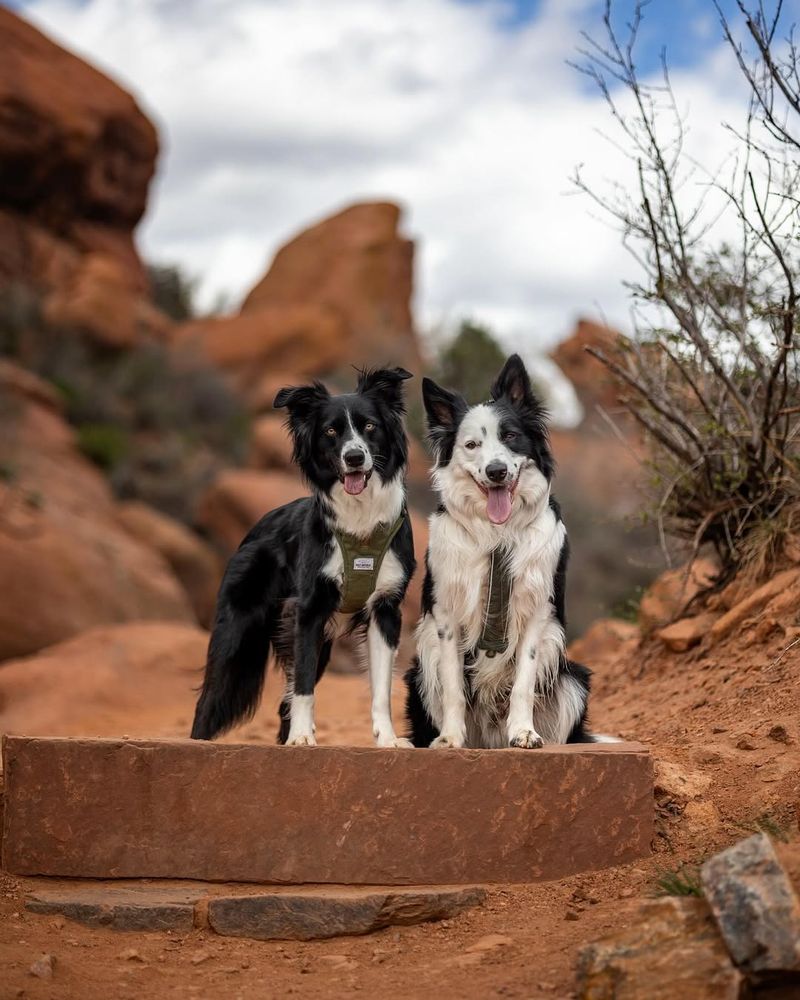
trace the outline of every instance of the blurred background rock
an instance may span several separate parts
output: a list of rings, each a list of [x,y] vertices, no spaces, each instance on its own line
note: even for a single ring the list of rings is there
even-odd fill
[[[299,234],[290,237],[238,309],[203,313],[195,306],[195,279],[175,266],[142,261],[134,237],[157,166],[159,132],[128,92],[8,10],[0,9],[0,404],[0,658],[21,657],[99,627],[149,619],[209,626],[223,562],[260,514],[306,492],[292,463],[283,423],[270,404],[278,387],[315,376],[342,390],[352,385],[354,365],[402,364],[419,376],[427,372],[475,400],[483,397],[505,354],[490,327],[468,315],[445,331],[421,331],[414,315],[415,241],[405,232],[402,206],[388,201],[356,201],[319,221],[298,218]],[[653,531],[638,522],[636,437],[622,420],[613,434],[603,413],[618,417],[615,395],[603,370],[582,348],[614,344],[616,333],[586,320],[549,357],[525,357],[553,416],[553,442],[559,466],[556,488],[570,530],[575,568],[570,578],[570,631],[577,636],[597,617],[634,612],[638,592],[661,566]],[[410,494],[419,558],[424,553],[430,493],[417,377],[409,386],[411,443]],[[419,606],[420,576],[413,583],[405,609],[404,659]],[[340,669],[353,668],[352,653],[346,646],[335,660]]]

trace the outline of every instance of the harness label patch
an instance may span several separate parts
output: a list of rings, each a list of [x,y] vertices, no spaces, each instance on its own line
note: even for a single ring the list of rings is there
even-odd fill
[[[354,559],[353,570],[370,571],[374,569],[374,557],[358,557]]]

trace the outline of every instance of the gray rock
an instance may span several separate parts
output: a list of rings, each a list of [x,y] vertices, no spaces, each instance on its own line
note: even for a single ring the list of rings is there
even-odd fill
[[[113,886],[77,881],[73,884],[36,887],[30,890],[24,906],[30,912],[45,914],[58,914],[89,926],[131,931],[160,930],[192,930],[194,917],[194,904],[205,892],[203,886],[193,890],[150,885],[133,885]]]
[[[753,973],[800,972],[800,901],[767,836],[763,834],[757,834],[712,857],[701,868],[701,878],[706,896],[729,951],[737,965]]]
[[[265,940],[276,939],[312,940],[347,935],[363,935],[390,925],[413,924],[446,918],[483,902],[486,892],[481,888],[439,889],[423,889],[403,891],[376,891],[324,890],[319,893],[280,893],[212,898],[208,903],[208,922],[211,928],[221,935],[254,938]]]

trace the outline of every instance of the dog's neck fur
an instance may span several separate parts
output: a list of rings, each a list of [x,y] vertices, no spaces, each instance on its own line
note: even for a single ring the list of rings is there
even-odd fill
[[[433,483],[447,515],[470,537],[472,544],[487,553],[502,543],[509,549],[514,549],[525,535],[539,522],[550,506],[550,485],[545,483],[540,475],[535,475],[532,487],[526,488],[524,470],[510,519],[504,525],[494,525],[483,513],[481,501],[467,496],[465,489],[466,479],[459,485],[459,473],[450,466],[436,468],[433,474]]]
[[[399,517],[405,503],[405,466],[390,481],[384,482],[377,473],[372,476],[361,494],[351,495],[346,493],[342,484],[337,481],[328,494],[320,494],[330,527],[347,534],[362,538],[368,538],[379,524],[393,524]]]

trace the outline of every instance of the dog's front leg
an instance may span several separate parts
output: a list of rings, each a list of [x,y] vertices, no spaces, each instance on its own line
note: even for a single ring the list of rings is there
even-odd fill
[[[372,717],[373,733],[378,747],[399,748],[412,748],[411,741],[396,736],[391,717],[391,692],[393,668],[400,637],[401,617],[399,599],[385,596],[381,596],[376,599],[371,611],[367,634],[370,677],[372,696]]]
[[[442,722],[440,734],[430,745],[435,748],[446,747],[463,747],[466,740],[466,701],[464,693],[464,674],[463,659],[458,648],[457,631],[453,620],[440,612],[438,607],[434,614],[439,642],[438,676],[442,699]]]
[[[325,634],[325,625],[336,609],[339,601],[339,591],[334,581],[320,576],[310,597],[304,597],[298,605],[297,614],[294,656],[293,689],[291,704],[290,723],[287,745],[316,746],[314,716],[314,692],[317,676],[317,666]]]
[[[507,721],[507,738],[509,746],[520,748],[540,748],[544,741],[534,727],[533,718],[537,689],[546,689],[557,669],[559,658],[563,653],[564,635],[561,627],[552,615],[549,607],[533,617],[516,649],[516,673],[511,691]]]

